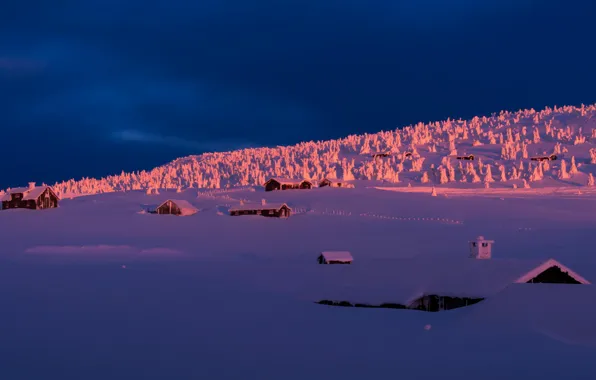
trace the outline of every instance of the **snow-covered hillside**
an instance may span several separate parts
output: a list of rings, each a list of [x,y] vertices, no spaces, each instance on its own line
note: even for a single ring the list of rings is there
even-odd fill
[[[388,191],[362,186],[352,189],[330,188],[266,192],[260,187],[213,191],[209,190],[162,190],[158,196],[136,191],[64,199],[58,208],[39,211],[13,210],[0,211],[0,306],[0,378],[15,380],[50,377],[64,379],[317,379],[376,379],[394,376],[409,379],[526,379],[530,376],[546,380],[595,378],[596,333],[593,285],[517,284],[474,306],[438,313],[403,310],[337,307],[314,304],[318,300],[340,295],[359,301],[391,301],[407,290],[422,290],[437,277],[463,285],[457,269],[468,257],[468,240],[481,234],[496,241],[492,260],[558,260],[594,283],[596,279],[595,191],[551,193],[539,189],[481,190],[482,196],[463,192],[444,194]],[[226,215],[227,208],[243,199],[257,204],[264,198],[268,203],[287,202],[296,213],[286,219]],[[184,199],[200,210],[197,214],[181,217],[143,213],[146,204],[158,204],[169,198]],[[349,266],[318,265],[315,258],[324,250],[349,250],[356,260]],[[403,264],[409,260],[420,260],[417,271]]]
[[[596,276],[596,216],[596,186],[590,186],[596,167],[595,106],[502,114],[468,121],[448,121],[326,142],[306,143],[291,147],[263,148],[182,158],[152,171],[55,184],[62,197],[58,208],[39,210],[14,209],[0,211],[0,379],[221,379],[290,380],[403,378],[408,379],[596,379],[596,308],[594,304]],[[316,302],[332,300],[373,305],[400,304],[434,291],[457,292],[465,296],[487,298],[471,306],[434,313],[403,309],[327,306]],[[319,178],[336,177],[355,183],[355,188],[322,188],[265,192],[262,184],[268,176]],[[587,280],[580,285],[515,282],[552,258]],[[289,218],[228,215],[230,207],[286,203],[293,211]],[[491,260],[469,259],[469,241],[480,235],[495,241]],[[189,216],[157,215],[145,211],[170,199],[199,211]],[[321,251],[350,251],[354,258],[352,265],[319,265],[316,260]],[[530,156],[556,153],[556,161],[531,161]],[[475,154],[473,161],[455,160],[455,155]],[[371,159],[373,152],[392,152],[390,157]]]
[[[594,181],[589,175],[595,171],[596,153],[596,105],[576,107],[570,106],[494,114],[489,117],[477,117],[471,120],[449,120],[425,124],[421,123],[390,131],[373,134],[355,135],[336,140],[301,143],[295,146],[249,149],[219,153],[210,153],[182,158],[152,170],[116,175],[101,179],[72,180],[56,184],[55,188],[61,195],[74,195],[156,188],[225,188],[233,186],[261,185],[270,177],[320,179],[324,177],[348,180],[378,180],[401,186],[412,184],[468,187],[501,186],[509,187],[578,186],[584,186]],[[559,159],[553,162],[537,163],[528,159],[533,156],[556,153]],[[474,154],[477,158],[472,162],[454,160],[454,155]],[[372,159],[371,153],[391,151],[392,157]]]

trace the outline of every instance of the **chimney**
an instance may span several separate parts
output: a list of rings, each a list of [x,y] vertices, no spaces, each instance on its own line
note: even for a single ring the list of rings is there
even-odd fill
[[[494,241],[490,240],[485,240],[484,236],[479,236],[474,240],[469,242],[470,252],[470,257],[477,259],[491,259],[492,255],[491,248]]]
[[[266,205],[267,204],[266,199],[262,199],[262,203],[261,201],[262,205]]]
[[[29,182],[29,188],[30,190],[35,188],[36,184],[36,182]]]

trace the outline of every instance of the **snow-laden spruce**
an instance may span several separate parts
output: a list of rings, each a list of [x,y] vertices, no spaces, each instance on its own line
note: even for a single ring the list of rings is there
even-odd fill
[[[332,178],[345,181],[360,180],[377,180],[397,183],[402,180],[419,182],[447,186],[454,182],[482,183],[487,179],[485,165],[499,169],[499,183],[522,178],[539,182],[548,179],[565,179],[571,175],[585,185],[589,170],[573,166],[573,161],[596,163],[596,105],[546,108],[540,111],[532,109],[513,112],[506,111],[468,120],[455,119],[411,125],[398,129],[371,134],[352,135],[336,140],[303,142],[295,145],[209,153],[181,158],[152,170],[118,174],[99,179],[87,178],[62,182],[53,186],[60,195],[92,194],[106,192],[136,190],[154,191],[158,189],[215,188],[261,185],[271,177],[302,178],[313,180]],[[544,153],[564,155],[572,151],[565,163],[555,160],[554,174],[535,167],[529,172],[516,163]],[[463,167],[454,163],[440,164],[445,157],[455,161],[455,155],[475,154],[479,160],[467,161]],[[377,152],[388,152],[390,156],[374,159],[370,156]],[[431,176],[431,165],[438,167],[437,178]],[[537,171],[543,170],[543,179],[538,179]],[[565,170],[561,170],[560,165],[565,165]]]

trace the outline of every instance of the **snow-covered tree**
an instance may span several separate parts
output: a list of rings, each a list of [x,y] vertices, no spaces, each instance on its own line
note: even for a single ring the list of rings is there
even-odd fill
[[[592,187],[594,186],[594,177],[592,173],[589,173],[587,182],[587,186]]]
[[[514,165],[512,168],[511,179],[519,179],[520,176],[518,171],[516,167]]]
[[[596,164],[596,148],[591,148],[589,151],[590,156],[591,160],[590,163],[592,164]]]
[[[429,177],[427,172],[425,172],[427,171],[423,172],[421,179],[421,183],[428,183],[429,181]]]
[[[488,165],[485,165],[486,169],[484,180],[485,183],[489,183],[494,182],[492,175],[491,165],[490,164],[486,164]]]
[[[565,161],[564,158],[561,162],[560,167],[558,179],[568,179],[569,177],[569,175],[567,171],[567,166]]]
[[[523,188],[530,188],[530,186],[527,180],[525,179],[521,180],[523,181]]]
[[[569,172],[569,174],[573,175],[578,173],[578,169],[575,161],[575,157],[573,155],[571,158],[571,166]]]
[[[541,170],[541,165],[536,165],[530,177],[530,182],[539,181],[543,179],[543,174]]]
[[[540,143],[541,140],[540,135],[538,128],[535,127],[533,130],[533,141],[535,144]]]
[[[445,184],[449,182],[446,169],[444,167],[440,167],[439,169],[439,173],[440,177],[439,182],[441,184]]]
[[[506,182],[507,180],[506,173],[506,169],[504,165],[499,165],[500,177],[500,181],[502,182]]]

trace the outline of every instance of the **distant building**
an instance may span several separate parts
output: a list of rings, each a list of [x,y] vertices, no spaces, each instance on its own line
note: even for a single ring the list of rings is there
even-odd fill
[[[155,213],[163,215],[170,214],[168,215],[185,216],[189,216],[194,214],[198,212],[198,209],[191,204],[185,200],[175,200],[171,199],[166,201],[160,205],[156,208]]]
[[[378,152],[371,154],[371,157],[374,158],[383,158],[390,157],[392,154],[389,152]]]
[[[470,154],[469,155],[457,156],[456,158],[459,160],[473,160],[475,159],[474,155]]]
[[[469,241],[470,253],[470,257],[478,259],[490,259],[492,256],[492,244],[495,242],[491,240],[485,240],[483,236],[479,236],[473,241]]]
[[[353,260],[351,253],[347,251],[325,251],[320,254],[317,260],[319,264],[351,264]]]
[[[351,188],[355,187],[352,184],[336,180],[333,180],[325,178],[319,182],[319,187],[336,187]]]
[[[35,186],[35,182],[31,182],[27,188],[16,188],[8,190],[2,197],[2,210],[20,208],[36,210],[52,208],[57,208],[60,199],[51,187],[46,185],[40,186]]]
[[[310,189],[313,187],[312,182],[304,179],[294,179],[274,178],[270,178],[264,185],[266,191],[282,190],[299,189]]]
[[[529,158],[533,161],[553,161],[558,159],[557,155],[553,154],[552,154],[548,156],[536,156]]]
[[[258,215],[268,217],[288,218],[292,213],[292,209],[284,203],[280,204],[267,204],[264,202],[261,204],[243,204],[230,208],[229,212],[231,216],[254,215]]]

